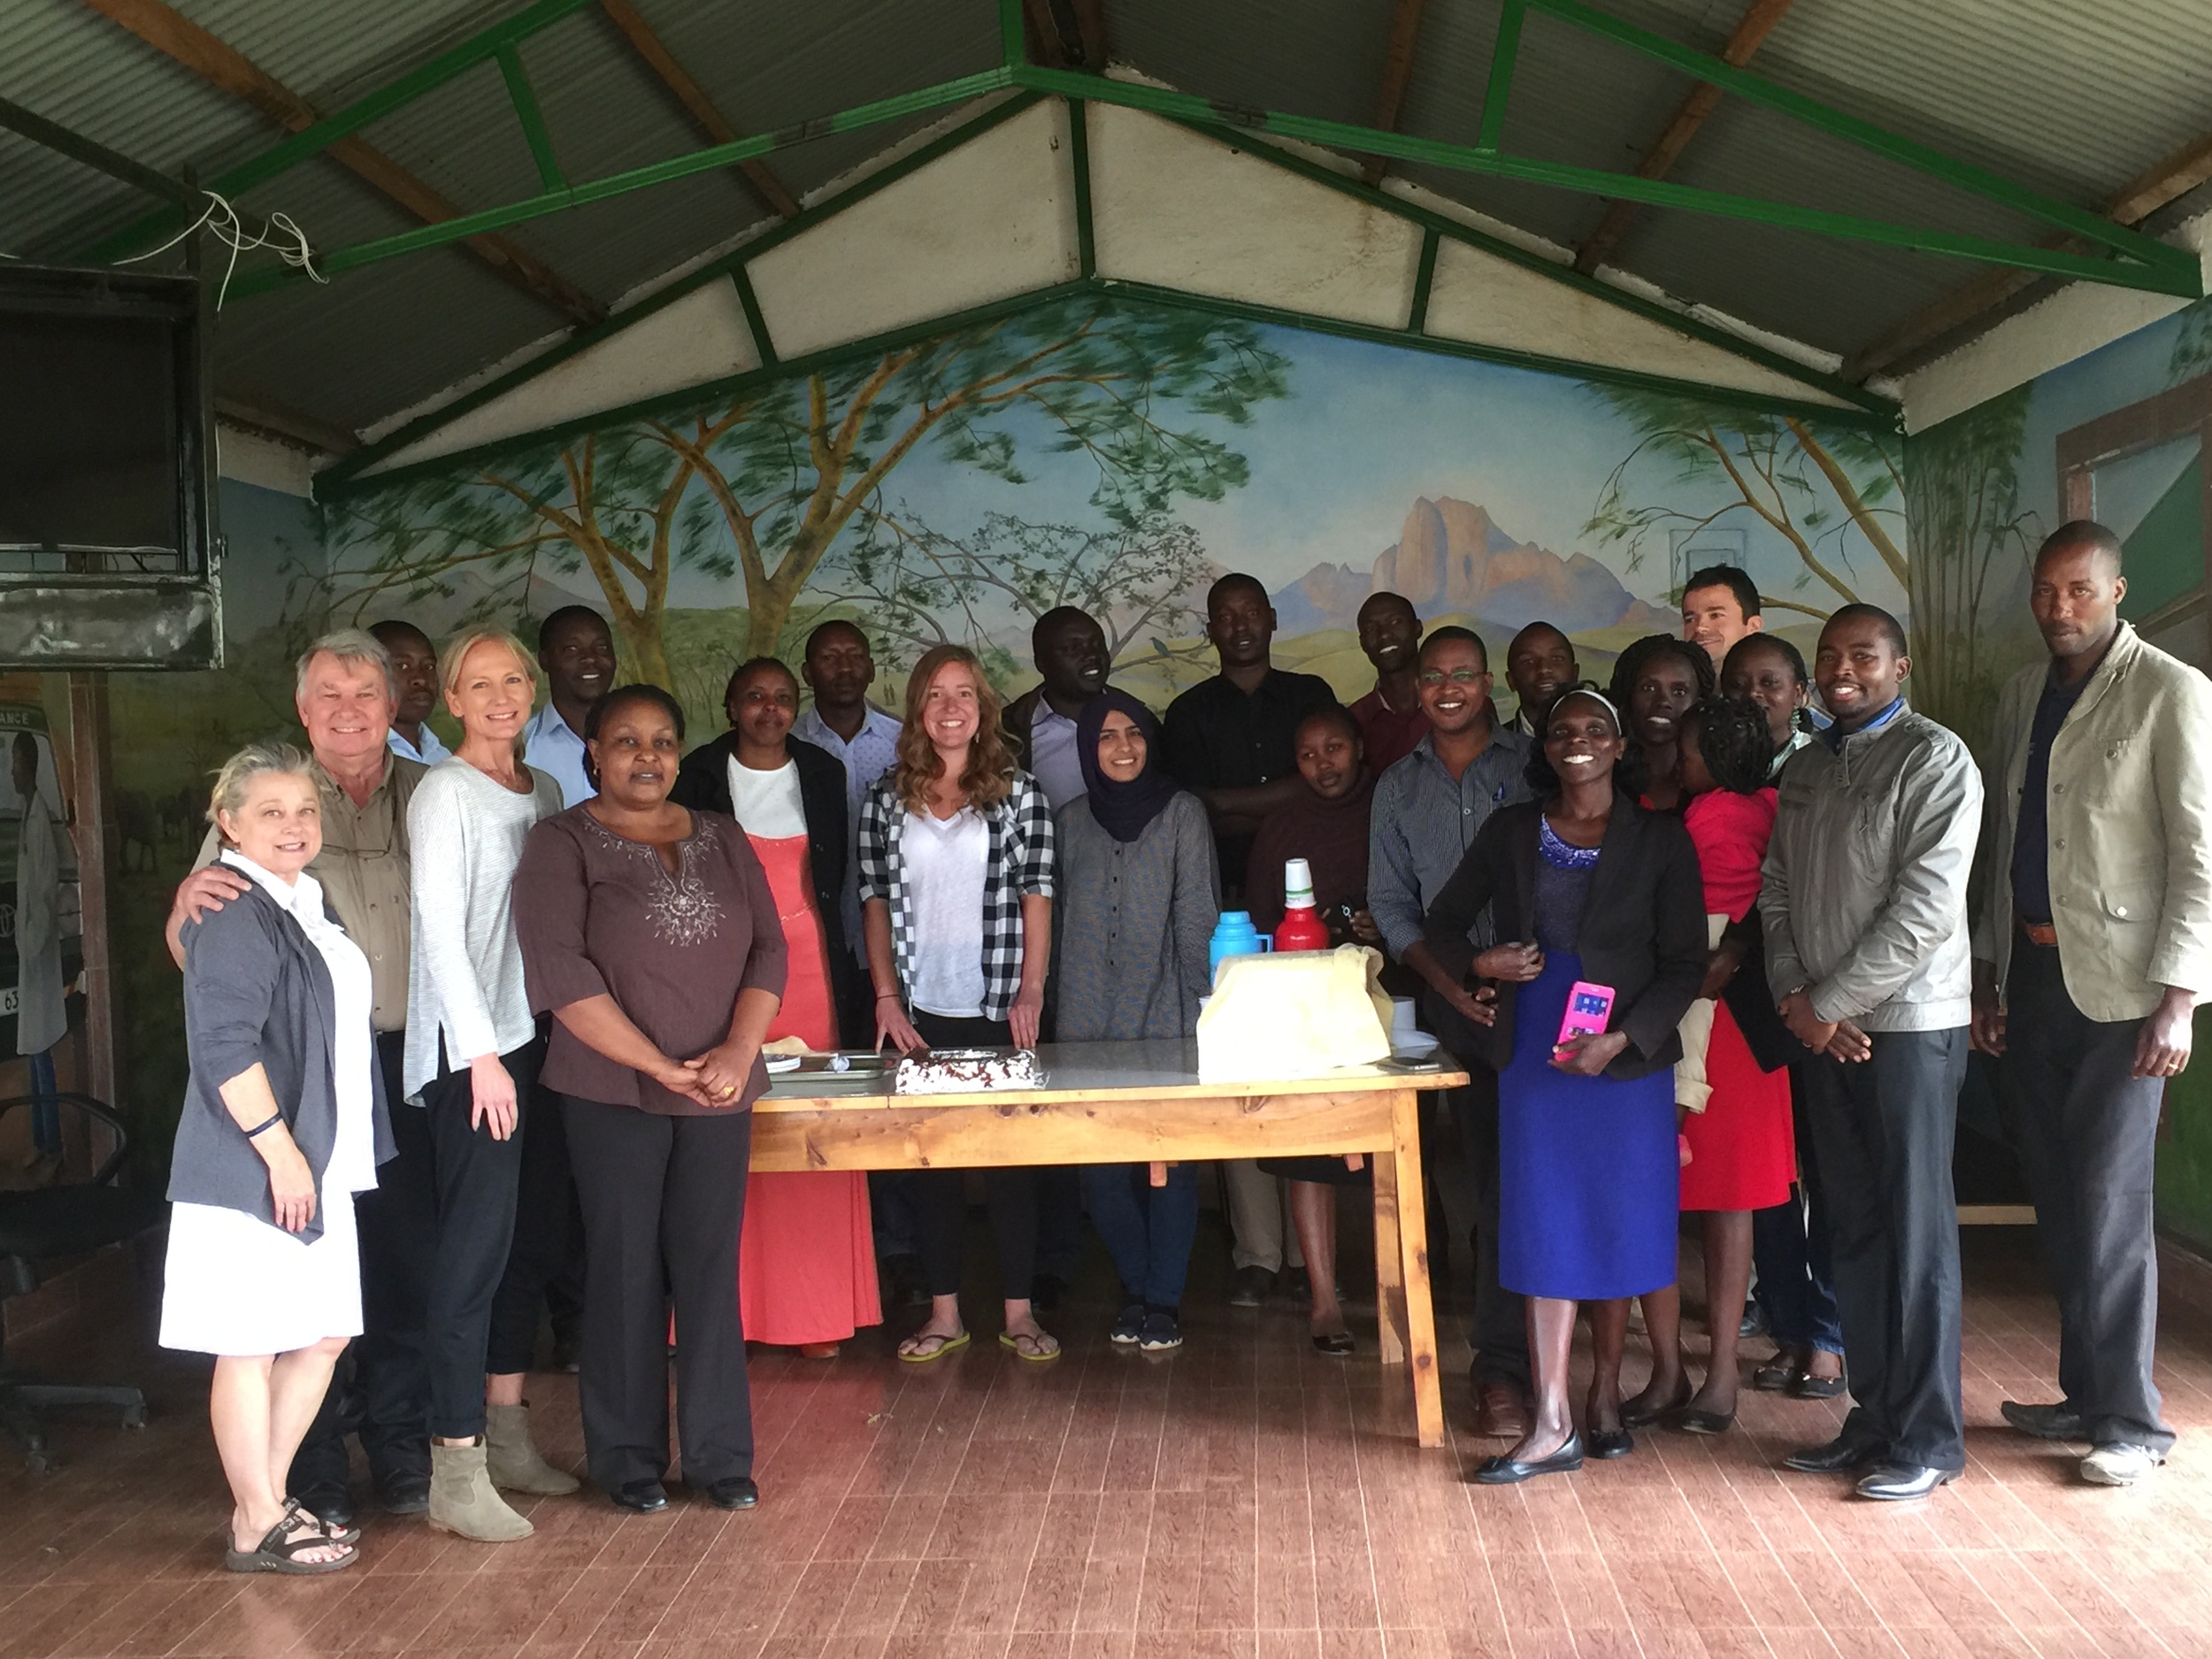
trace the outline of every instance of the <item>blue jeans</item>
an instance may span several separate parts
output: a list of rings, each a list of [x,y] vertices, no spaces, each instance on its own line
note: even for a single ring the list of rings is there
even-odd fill
[[[1813,1140],[1805,1120],[1798,1067],[1791,1068],[1795,1138],[1801,1180],[1787,1202],[1753,1212],[1753,1254],[1758,1274],[1755,1299],[1766,1314],[1770,1334],[1779,1348],[1808,1348],[1839,1356],[1843,1351],[1842,1329],[1835,1299],[1828,1233]]]
[[[1169,1165],[1165,1187],[1150,1187],[1147,1164],[1086,1165],[1081,1171],[1085,1203],[1115,1263],[1126,1296],[1161,1310],[1179,1310],[1196,1232],[1198,1206],[1195,1164],[1187,1162]]]
[[[50,1049],[28,1056],[34,1148],[41,1154],[58,1154],[62,1149],[56,1067]]]

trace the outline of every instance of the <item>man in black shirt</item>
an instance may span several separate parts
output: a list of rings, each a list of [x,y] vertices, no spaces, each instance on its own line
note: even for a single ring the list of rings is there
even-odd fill
[[[1167,766],[1173,776],[1204,801],[1214,830],[1225,910],[1241,904],[1248,857],[1261,820],[1269,814],[1312,798],[1295,763],[1295,734],[1307,714],[1338,704],[1331,686],[1317,677],[1274,670],[1269,650],[1278,620],[1264,587],[1249,574],[1229,574],[1217,581],[1207,595],[1208,636],[1217,652],[1222,672],[1176,698],[1163,726]],[[1234,1241],[1231,1304],[1256,1307],[1270,1292],[1296,1240],[1286,1235],[1279,1181],[1246,1158],[1223,1164]]]
[[[1248,573],[1222,576],[1207,595],[1208,636],[1218,654],[1222,672],[1179,695],[1168,709],[1163,730],[1170,772],[1204,802],[1213,825],[1226,908],[1242,899],[1247,856],[1260,820],[1273,810],[1301,802],[1309,793],[1294,763],[1295,734],[1305,716],[1338,703],[1331,686],[1319,677],[1275,670],[1269,657],[1277,618],[1263,584]]]

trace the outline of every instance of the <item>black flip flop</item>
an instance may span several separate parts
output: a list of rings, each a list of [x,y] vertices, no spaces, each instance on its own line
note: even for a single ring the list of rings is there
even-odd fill
[[[1330,1333],[1312,1334],[1311,1340],[1316,1350],[1332,1356],[1346,1356],[1356,1351],[1356,1340],[1348,1330]]]
[[[302,1576],[323,1575],[351,1567],[359,1559],[357,1549],[341,1544],[300,1514],[296,1500],[288,1501],[282,1517],[265,1534],[251,1552],[227,1546],[224,1563],[228,1571],[242,1573],[272,1573]],[[344,1548],[347,1553],[326,1562],[303,1562],[296,1557],[305,1550],[334,1547]]]

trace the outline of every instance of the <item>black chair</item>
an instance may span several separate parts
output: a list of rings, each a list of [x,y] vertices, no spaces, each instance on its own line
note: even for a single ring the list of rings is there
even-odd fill
[[[26,1190],[0,1190],[0,1301],[35,1290],[39,1281],[35,1264],[43,1260],[81,1255],[127,1240],[165,1225],[168,1208],[165,1200],[110,1185],[128,1155],[128,1133],[112,1107],[84,1094],[65,1092],[51,1097],[104,1125],[113,1141],[111,1151],[84,1181]],[[147,1409],[142,1392],[134,1386],[38,1382],[19,1377],[5,1368],[4,1323],[0,1323],[0,1423],[26,1446],[29,1468],[42,1471],[53,1461],[41,1412],[55,1407],[96,1406],[119,1409],[125,1426],[142,1427]],[[0,1099],[0,1117],[14,1107],[32,1105],[31,1096]]]

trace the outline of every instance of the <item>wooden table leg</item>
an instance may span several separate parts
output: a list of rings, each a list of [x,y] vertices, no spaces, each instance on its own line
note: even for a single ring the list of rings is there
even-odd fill
[[[1406,1311],[1401,1232],[1398,1165],[1393,1152],[1373,1154],[1373,1204],[1379,1360],[1385,1366],[1403,1363],[1407,1351]]]
[[[1425,1187],[1420,1154],[1418,1094],[1408,1090],[1397,1095],[1394,1113],[1395,1149],[1394,1219],[1402,1262],[1402,1314],[1405,1328],[1405,1348],[1410,1356],[1419,1444],[1425,1448],[1443,1445],[1444,1425],[1428,1256]]]

